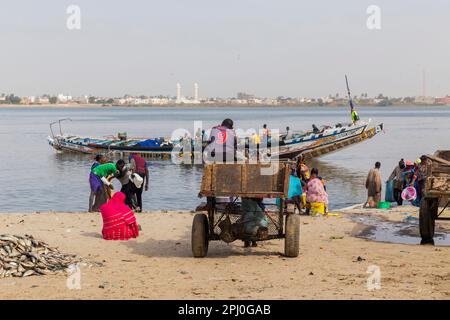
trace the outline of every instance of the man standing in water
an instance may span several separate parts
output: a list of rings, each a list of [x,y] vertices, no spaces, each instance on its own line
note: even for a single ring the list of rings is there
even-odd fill
[[[382,188],[381,181],[381,175],[380,171],[381,163],[376,161],[375,168],[370,170],[366,180],[366,188],[368,191],[368,198],[365,204],[364,203],[364,208],[368,207],[372,208],[376,208],[381,200],[381,192]]]
[[[138,212],[142,212],[143,208],[142,203],[142,195],[145,184],[145,191],[148,191],[149,176],[149,172],[147,167],[147,163],[145,159],[137,153],[133,153],[130,157],[130,167],[131,171],[139,176],[144,179],[144,183],[140,187],[134,186],[134,192],[136,195],[138,208],[135,210]]]
[[[404,159],[401,159],[391,174],[388,180],[393,182],[393,195],[395,200],[399,206],[401,206],[403,202],[402,197],[401,199],[401,194],[403,186],[403,177],[402,175],[405,168],[405,163]]]

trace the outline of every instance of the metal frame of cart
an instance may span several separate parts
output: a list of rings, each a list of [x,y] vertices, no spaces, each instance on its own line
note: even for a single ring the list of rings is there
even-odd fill
[[[267,234],[262,238],[257,235],[240,234],[236,236],[235,240],[252,241],[262,241],[274,239],[285,239],[285,256],[290,257],[297,257],[299,253],[300,216],[294,212],[284,211],[284,202],[288,195],[290,168],[291,161],[275,163],[239,164],[207,164],[204,170],[199,197],[207,197],[207,202],[197,208],[197,213],[194,218],[192,228],[192,251],[194,257],[206,257],[210,241],[222,240],[219,225],[224,219],[228,219],[232,222],[236,222],[243,213],[237,198],[280,198],[281,205],[266,213],[269,224]],[[225,197],[233,200],[226,203],[220,203],[217,197]]]

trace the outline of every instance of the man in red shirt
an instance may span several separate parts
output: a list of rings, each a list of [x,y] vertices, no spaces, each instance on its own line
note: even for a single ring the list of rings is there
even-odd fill
[[[134,185],[134,190],[133,190],[136,195],[138,209],[135,211],[142,212],[142,195],[144,188],[145,184],[145,191],[148,191],[149,173],[146,160],[137,153],[133,153],[130,157],[130,168],[133,173],[137,174],[144,179],[143,183],[139,188]]]

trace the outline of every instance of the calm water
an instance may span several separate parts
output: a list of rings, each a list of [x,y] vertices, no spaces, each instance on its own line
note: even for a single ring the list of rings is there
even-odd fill
[[[348,122],[348,108],[330,108],[326,107],[306,108],[212,108],[204,109],[158,108],[108,108],[86,109],[67,108],[63,109],[41,108],[0,109],[0,163],[2,167],[0,178],[0,212],[69,211],[86,211],[90,187],[87,180],[92,158],[70,154],[56,154],[46,141],[49,131],[49,122],[68,117],[74,121],[65,123],[64,128],[66,132],[87,135],[110,135],[125,130],[129,136],[169,136],[174,129],[181,128],[193,131],[193,121],[202,120],[206,128],[217,124],[227,117],[234,119],[236,128],[257,128],[266,123],[272,128],[310,129],[313,122],[317,125]],[[364,202],[365,198],[364,180],[367,172],[375,161],[381,161],[383,174],[386,178],[401,157],[413,159],[425,153],[431,153],[438,149],[450,149],[450,107],[398,107],[358,108],[361,118],[371,118],[373,124],[383,122],[385,126],[385,132],[371,140],[323,158],[314,164],[319,167],[320,173],[328,182],[331,209]],[[173,165],[170,161],[150,161],[150,190],[144,194],[144,210],[175,209],[193,209],[200,201],[197,197],[202,171],[201,167]]]

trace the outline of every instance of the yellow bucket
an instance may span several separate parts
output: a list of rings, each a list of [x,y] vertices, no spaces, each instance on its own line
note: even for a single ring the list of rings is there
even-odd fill
[[[310,204],[311,208],[310,212],[312,216],[314,216],[318,214],[324,215],[325,213],[325,205],[326,204],[317,202],[313,202]]]

